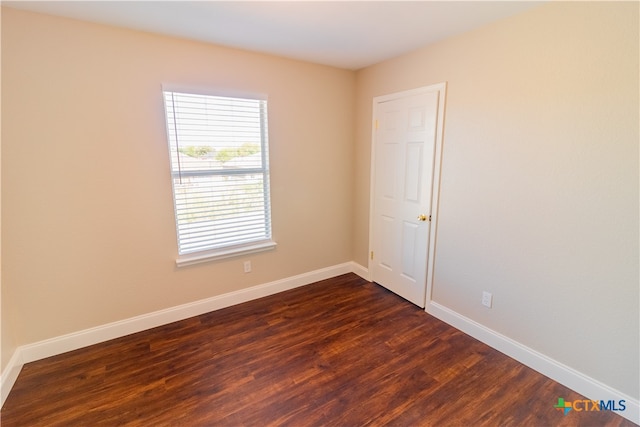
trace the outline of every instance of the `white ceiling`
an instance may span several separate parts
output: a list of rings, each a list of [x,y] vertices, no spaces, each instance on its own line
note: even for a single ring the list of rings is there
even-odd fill
[[[402,54],[431,43],[524,11],[541,4],[533,1],[297,1],[275,1],[2,1],[3,5],[16,8],[198,40],[226,46],[255,51],[349,69],[359,69]]]

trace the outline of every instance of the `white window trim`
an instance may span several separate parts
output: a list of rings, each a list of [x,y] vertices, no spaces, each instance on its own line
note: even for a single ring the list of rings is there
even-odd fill
[[[264,93],[245,91],[236,90],[225,88],[194,86],[164,83],[161,86],[162,91],[192,93],[204,95],[238,98],[245,98],[268,101],[268,95]]]
[[[273,250],[276,248],[277,244],[271,237],[271,239],[232,246],[185,254],[179,254],[175,261],[177,268],[208,262]],[[189,86],[163,83],[161,86],[162,91],[182,92],[191,93],[199,93],[205,95],[230,97],[247,98],[268,101],[267,94],[217,88],[205,88],[197,86]]]
[[[276,248],[277,244],[274,240],[269,240],[233,247],[229,247],[221,250],[219,249],[182,255],[179,255],[176,261],[176,266],[181,267],[218,260],[244,255],[262,252],[272,250]]]

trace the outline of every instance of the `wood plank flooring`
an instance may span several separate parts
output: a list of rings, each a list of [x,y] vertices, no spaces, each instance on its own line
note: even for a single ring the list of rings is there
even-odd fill
[[[0,414],[3,427],[54,426],[422,426],[634,426],[614,412],[569,412],[566,416],[553,407],[561,397],[568,401],[585,399],[579,395],[438,320],[381,287],[349,274],[25,365]]]

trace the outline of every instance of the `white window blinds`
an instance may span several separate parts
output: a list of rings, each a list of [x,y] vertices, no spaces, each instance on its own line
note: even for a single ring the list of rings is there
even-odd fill
[[[165,104],[179,254],[188,254],[243,246],[271,239],[267,128],[267,101],[263,99],[236,98],[164,91]]]

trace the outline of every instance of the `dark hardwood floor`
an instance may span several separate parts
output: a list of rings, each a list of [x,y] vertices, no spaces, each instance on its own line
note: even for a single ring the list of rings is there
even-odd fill
[[[28,426],[349,426],[628,426],[635,425],[611,411],[562,413],[553,407],[561,396],[568,402],[585,398],[438,320],[381,287],[350,274],[339,277],[53,357],[25,365],[0,414],[3,427]]]

